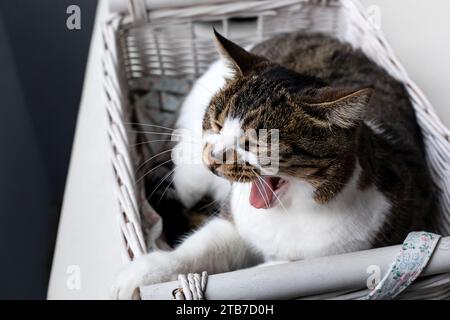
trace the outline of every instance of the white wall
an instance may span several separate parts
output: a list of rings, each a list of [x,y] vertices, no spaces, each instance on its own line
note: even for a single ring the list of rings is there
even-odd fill
[[[381,27],[388,40],[402,63],[411,77],[424,92],[435,108],[439,116],[446,126],[450,128],[450,11],[450,1],[446,0],[361,0],[365,6],[378,5],[381,11]]]

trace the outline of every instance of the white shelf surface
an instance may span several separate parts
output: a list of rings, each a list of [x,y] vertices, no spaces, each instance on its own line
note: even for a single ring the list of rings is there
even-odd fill
[[[118,210],[117,201],[113,193],[114,177],[108,150],[106,127],[107,116],[102,97],[101,34],[100,24],[108,17],[108,1],[99,0],[89,56],[80,108],[61,215],[48,292],[48,299],[109,299],[110,288],[115,275],[122,265],[121,249],[122,245],[118,225],[115,217]],[[79,270],[80,280],[80,289],[70,285],[73,276],[67,271]]]

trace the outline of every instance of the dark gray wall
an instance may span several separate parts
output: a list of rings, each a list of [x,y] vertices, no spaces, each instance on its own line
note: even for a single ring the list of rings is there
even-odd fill
[[[0,298],[45,298],[61,201],[66,177],[90,40],[95,13],[96,0],[1,0],[0,6],[0,221]],[[81,30],[71,31],[66,28],[66,8],[73,3],[81,7]]]

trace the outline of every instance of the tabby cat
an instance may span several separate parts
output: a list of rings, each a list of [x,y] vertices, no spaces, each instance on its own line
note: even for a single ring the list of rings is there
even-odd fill
[[[196,84],[184,104],[177,128],[192,130],[193,138],[179,141],[178,149],[192,148],[191,154],[199,163],[176,162],[179,170],[175,172],[175,185],[184,204],[189,207],[207,193],[224,204],[222,212],[185,239],[175,250],[153,252],[134,261],[120,273],[114,286],[114,297],[124,299],[135,297],[137,286],[173,280],[180,273],[207,271],[211,274],[230,271],[272,261],[290,261],[372,248],[401,242],[409,231],[423,228],[434,211],[433,187],[426,163],[422,135],[405,87],[361,52],[348,44],[322,34],[289,33],[264,41],[248,51],[215,32],[215,37],[224,62],[216,62]],[[259,152],[253,147],[269,149],[271,142],[251,145],[243,132],[255,130],[258,136],[261,129],[278,130],[277,154],[278,172],[274,175],[266,175],[260,164]]]

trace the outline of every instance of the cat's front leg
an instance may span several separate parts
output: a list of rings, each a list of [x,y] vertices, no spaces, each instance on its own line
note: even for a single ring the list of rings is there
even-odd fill
[[[139,293],[137,289],[139,286],[175,280],[176,276],[183,268],[182,262],[180,260],[173,252],[161,251],[156,251],[138,258],[127,265],[121,270],[115,280],[112,290],[112,298],[124,300],[135,299],[139,299]]]
[[[215,218],[190,236],[178,247],[173,251],[156,251],[141,257],[130,263],[119,273],[113,286],[113,299],[130,299],[138,297],[138,287],[158,283],[175,280],[178,274],[185,273],[206,271],[211,274],[230,271],[254,265],[260,262],[259,258],[247,245],[239,235],[235,227],[230,221],[220,218]]]

